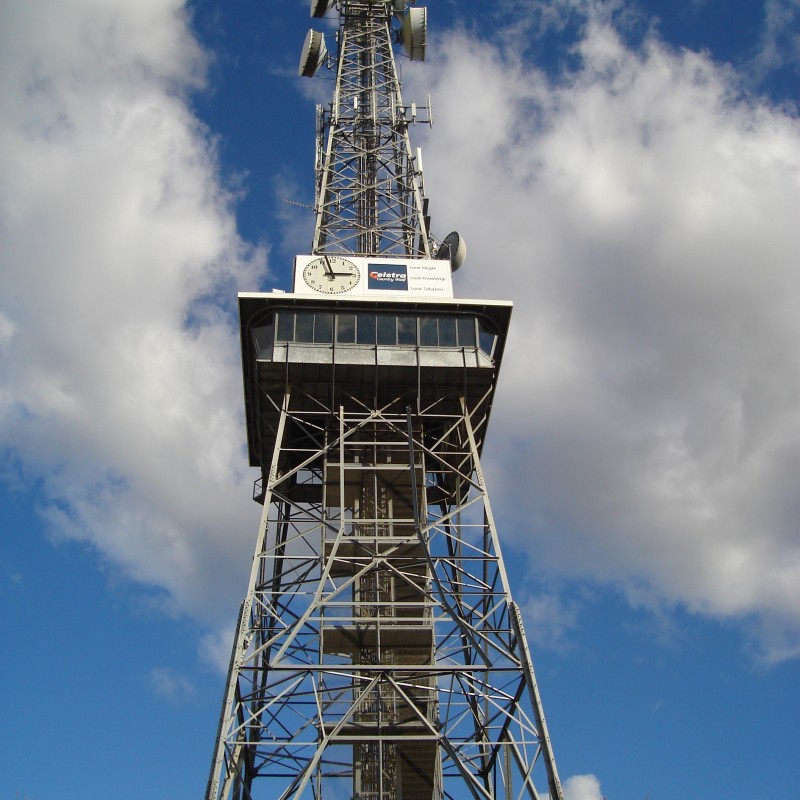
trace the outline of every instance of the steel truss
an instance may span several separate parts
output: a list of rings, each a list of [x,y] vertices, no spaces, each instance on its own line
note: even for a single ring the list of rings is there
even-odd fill
[[[325,401],[304,391],[301,383],[263,400],[275,406],[275,446],[262,491],[263,511],[247,595],[241,608],[207,798],[410,800],[545,798],[563,798],[518,606],[512,601],[479,457],[486,398],[449,397],[423,408],[405,391],[371,406],[344,388],[331,391]]]
[[[430,108],[404,107],[392,45],[393,3],[341,0],[335,91],[329,109],[318,107],[315,215],[316,219],[312,253],[329,254],[432,256],[432,246],[423,197],[421,163],[412,152],[408,132],[409,124],[430,120]]]
[[[510,304],[413,297],[338,299],[256,294],[239,296],[250,464],[263,469],[255,498],[264,505],[246,597],[241,606],[206,797],[210,800],[507,800],[564,800],[519,611],[511,596],[479,459],[508,326]],[[393,13],[412,15],[398,0],[339,0],[311,5],[315,13],[332,5],[339,11],[334,98],[328,110],[318,109],[314,253],[431,258],[435,254],[423,195],[421,159],[412,153],[407,129],[416,121],[430,121],[430,110],[404,106],[393,51]],[[294,317],[327,319],[329,335],[317,337],[294,327]],[[377,333],[376,320],[392,320],[398,336]]]

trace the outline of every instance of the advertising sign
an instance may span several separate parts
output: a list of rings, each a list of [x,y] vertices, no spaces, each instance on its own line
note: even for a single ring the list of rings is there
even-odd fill
[[[408,282],[408,271],[407,264],[395,264],[384,262],[372,262],[368,264],[368,278],[367,289],[371,291],[376,290],[407,291],[409,287]]]
[[[295,259],[294,281],[293,292],[306,295],[335,295],[382,296],[398,298],[402,294],[413,296],[432,296],[452,299],[452,281],[450,265],[447,260],[382,257],[364,257],[345,255],[298,255]]]

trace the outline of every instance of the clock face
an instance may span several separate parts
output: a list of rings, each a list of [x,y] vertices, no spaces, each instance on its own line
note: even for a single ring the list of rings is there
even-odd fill
[[[321,256],[308,263],[303,270],[303,279],[309,287],[321,293],[332,294],[344,293],[356,287],[360,281],[360,272],[356,264],[340,256],[330,255],[332,256]]]

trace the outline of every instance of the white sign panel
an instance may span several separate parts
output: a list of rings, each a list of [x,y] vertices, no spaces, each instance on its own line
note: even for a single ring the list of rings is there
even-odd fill
[[[370,258],[333,255],[327,256],[298,255],[295,260],[293,293],[307,295],[354,295],[370,297],[384,297],[398,299],[404,296],[419,296],[445,298],[453,298],[451,268],[448,260],[394,258],[390,257],[378,257]]]

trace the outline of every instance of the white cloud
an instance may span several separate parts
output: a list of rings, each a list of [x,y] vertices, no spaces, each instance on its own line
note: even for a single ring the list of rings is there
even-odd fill
[[[522,605],[527,639],[532,646],[561,650],[570,649],[570,635],[578,625],[578,603],[574,600],[565,600],[555,592],[543,592],[527,598]]]
[[[437,123],[425,150],[427,188],[435,198],[434,223],[442,232],[456,228],[466,233],[471,255],[456,280],[460,296],[512,297],[516,307],[489,443],[492,496],[505,521],[504,535],[527,547],[534,561],[565,573],[616,583],[660,603],[680,603],[692,611],[724,617],[759,617],[765,655],[790,652],[800,630],[800,550],[796,480],[800,455],[799,272],[800,230],[800,123],[762,100],[737,96],[737,76],[700,53],[671,51],[651,35],[639,51],[631,50],[589,4],[585,29],[576,49],[581,67],[555,82],[509,54],[457,32],[444,38],[424,82],[433,85]]]
[[[584,4],[587,24],[578,49],[582,67],[553,84],[535,69],[487,44],[454,33],[432,51],[433,61],[413,74],[434,90],[437,125],[424,155],[436,229],[465,231],[471,254],[457,281],[461,296],[514,297],[517,306],[490,438],[492,496],[510,535],[548,568],[623,586],[634,596],[714,615],[755,618],[766,658],[796,656],[800,623],[800,553],[795,522],[800,511],[793,479],[800,459],[800,364],[797,360],[800,229],[800,127],[796,120],[760,101],[737,98],[735,74],[697,53],[671,51],[651,37],[637,53],[626,47],[590,1]],[[240,595],[256,523],[243,454],[238,349],[233,324],[217,305],[258,284],[265,257],[241,243],[209,134],[192,114],[185,97],[202,84],[206,59],[189,32],[181,1],[53,0],[31,4],[5,2],[0,48],[0,444],[42,481],[46,511],[57,532],[90,541],[135,579],[167,589],[174,605],[220,624]]]
[[[182,1],[120,2],[71,0],[64,2],[6,3],[0,46],[0,265],[0,445],[21,457],[28,473],[42,478],[44,508],[57,534],[89,540],[135,579],[167,589],[176,608],[211,617],[230,612],[247,563],[255,522],[243,465],[240,372],[235,324],[217,303],[231,306],[238,285],[252,290],[264,270],[264,253],[250,250],[237,236],[231,198],[220,180],[212,138],[193,115],[185,98],[204,81],[205,56],[190,33]]]
[[[578,775],[570,777],[564,782],[563,787],[565,800],[604,800],[600,790],[600,781],[593,775],[588,774],[586,775]]]
[[[231,646],[236,632],[235,625],[231,624],[206,633],[201,637],[199,645],[199,655],[201,662],[215,669],[223,675],[227,674],[231,657]]]
[[[148,682],[151,689],[156,696],[167,700],[173,703],[179,703],[190,699],[196,695],[197,691],[196,687],[186,678],[184,674],[171,668],[159,667],[151,669],[148,675]]]
[[[796,0],[764,0],[764,22],[760,34],[757,52],[751,64],[757,79],[763,79],[772,73],[786,67],[796,69],[800,63],[800,34],[798,34],[798,22],[800,22],[800,2]]]

